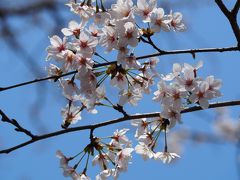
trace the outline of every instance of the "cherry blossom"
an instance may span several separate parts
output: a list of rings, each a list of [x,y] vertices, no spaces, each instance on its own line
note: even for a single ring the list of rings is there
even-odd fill
[[[119,153],[118,151],[117,156],[116,162],[118,171],[127,171],[128,166],[129,162],[130,161],[132,157],[131,153],[132,153],[134,149],[132,148],[124,148],[126,149],[122,149]]]
[[[157,1],[155,0],[145,1],[147,0],[138,0],[137,3],[136,13],[140,16],[142,17],[144,23],[145,22],[149,22],[151,21],[150,16],[151,16],[151,12],[152,12],[155,7],[156,9],[157,3]]]
[[[80,34],[82,29],[84,28],[85,24],[86,23],[82,21],[79,25],[76,21],[73,20],[69,22],[68,27],[69,28],[64,28],[61,30],[64,35],[66,36],[70,36],[74,35],[75,37],[79,37]]]
[[[79,15],[82,19],[82,20],[87,21],[93,16],[94,12],[94,11],[93,7],[87,5],[83,5],[79,3],[70,3],[65,5],[69,6],[71,11]]]
[[[203,81],[201,82],[200,82],[199,86],[193,91],[189,98],[189,100],[193,103],[194,103],[198,102],[203,109],[204,109],[208,108],[209,104],[208,100],[211,98],[210,92],[208,91],[209,89],[209,84],[207,82]]]
[[[66,107],[62,109],[61,114],[62,112],[63,122],[63,127],[67,127],[71,124],[73,124],[77,123],[77,121],[81,120],[81,118],[80,113],[81,115],[80,107],[77,106],[76,108],[75,106],[71,104],[70,107],[68,104]]]
[[[165,104],[166,103],[169,101],[168,95],[169,91],[169,87],[168,86],[165,82],[166,81],[160,81],[157,86],[158,86],[158,90],[154,92],[155,97],[152,99],[155,101],[159,101]]]
[[[128,102],[130,104],[134,106],[136,106],[138,101],[142,99],[142,94],[140,90],[135,88],[136,89],[130,88],[132,89],[124,90],[120,91],[119,96],[120,94],[119,102],[118,104],[122,106]]]
[[[121,144],[130,144],[130,142],[126,135],[125,135],[129,129],[123,129],[119,130],[117,129],[114,133],[112,137],[114,144],[120,143]]]
[[[67,38],[65,37],[64,36],[63,41],[59,36],[55,35],[51,37],[50,40],[51,45],[46,48],[48,49],[46,49],[48,53],[48,55],[46,59],[48,60],[52,58],[57,58],[57,57],[62,55],[62,54],[67,48]]]
[[[174,31],[185,31],[186,29],[186,28],[182,21],[182,14],[179,12],[172,12],[170,13],[171,19],[171,23],[170,21],[171,26]]]
[[[133,4],[132,0],[117,0],[117,3],[112,5],[111,8],[112,11],[111,14],[114,19],[118,19],[128,17],[130,14],[133,8]]]
[[[180,157],[179,155],[175,153],[165,152],[157,152],[154,157],[154,159],[158,160],[158,159],[162,161],[164,163],[170,163],[173,159],[177,158],[181,158]]]
[[[155,153],[144,143],[143,142],[139,142],[139,143],[135,148],[136,153],[141,155],[143,158],[145,160],[153,158]]]
[[[152,25],[151,28],[154,32],[160,32],[161,29],[165,31],[170,31],[170,26],[171,18],[170,20],[169,16],[165,16],[164,14],[164,10],[161,8],[155,8],[152,12],[150,17],[151,21],[150,19]]]
[[[121,72],[117,72],[117,73],[111,80],[111,85],[119,88],[120,89],[124,89],[126,86],[128,82],[127,83],[127,79],[124,73],[123,75]]]
[[[206,78],[206,82],[208,82],[209,86],[208,91],[209,89],[211,98],[219,97],[221,96],[221,92],[218,90],[220,89],[222,85],[222,81],[218,79],[215,79],[214,76],[209,76]]]
[[[119,39],[120,37],[120,40],[133,47],[136,47],[138,43],[138,38],[140,34],[138,30],[133,22],[126,22],[123,27],[123,29],[119,28],[120,32]]]
[[[76,100],[79,94],[79,89],[74,81],[73,81],[69,79],[62,79],[61,78],[60,83],[63,89],[63,94],[67,99],[72,101]]]
[[[105,26],[102,30],[103,32],[103,36],[101,36],[101,38],[99,42],[103,47],[105,47],[108,52],[109,52],[113,49],[117,47],[117,33],[115,29],[113,27],[109,26]]]
[[[94,48],[97,46],[98,42],[97,38],[92,36],[91,36],[85,32],[83,30],[80,35],[79,37],[80,38],[75,40],[74,44],[77,48],[81,54],[82,54],[86,57],[90,57],[92,56],[94,52]]]
[[[135,135],[136,139],[137,138],[142,135],[146,133],[147,133],[148,123],[146,118],[142,118],[140,119],[132,120],[131,123],[131,125],[135,126],[136,127],[137,127]]]

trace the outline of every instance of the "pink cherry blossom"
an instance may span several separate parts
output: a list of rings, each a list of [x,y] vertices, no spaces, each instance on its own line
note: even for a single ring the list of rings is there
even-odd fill
[[[142,0],[138,0],[137,3],[136,13],[143,19],[143,22],[149,22],[151,21],[150,16],[151,16],[151,12],[152,12],[155,7],[156,9],[157,3],[157,1],[155,0],[148,0],[150,1]]]
[[[59,36],[55,35],[51,37],[50,40],[51,45],[46,48],[48,49],[46,49],[48,53],[47,57],[46,59],[48,60],[52,58],[57,58],[57,57],[62,55],[62,54],[67,48],[68,43],[67,42],[67,38],[65,37],[64,36],[63,41]]]
[[[75,35],[73,36],[79,37],[80,34],[82,29],[83,29],[86,23],[82,21],[80,24],[73,20],[69,22],[68,27],[69,28],[64,28],[61,30],[64,35],[66,36],[70,36]]]
[[[173,159],[177,158],[181,158],[180,157],[179,155],[175,153],[165,152],[157,152],[154,157],[154,159],[159,160],[160,160],[164,163],[170,163]]]
[[[154,32],[159,32],[161,31],[159,30],[170,31],[170,26],[171,18],[170,20],[169,16],[165,16],[164,14],[164,10],[161,8],[155,8],[152,12],[150,17],[151,21],[150,19],[152,25],[151,28]]]

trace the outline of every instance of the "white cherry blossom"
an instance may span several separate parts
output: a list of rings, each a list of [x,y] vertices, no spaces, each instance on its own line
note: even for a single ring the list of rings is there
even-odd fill
[[[136,139],[137,138],[142,135],[146,133],[147,133],[148,125],[150,123],[148,123],[146,118],[142,118],[140,119],[136,119],[131,121],[131,125],[135,126],[136,127],[137,127],[135,134]]]
[[[85,32],[83,30],[83,33],[82,31],[80,35],[78,40],[77,38],[74,43],[78,49],[80,53],[87,57],[91,57],[92,56],[94,52],[94,48],[97,46],[98,42],[97,38],[92,36],[91,36]]]
[[[209,107],[209,103],[208,100],[211,99],[211,95],[209,91],[209,86],[208,82],[204,81],[203,81],[201,82],[200,82],[198,87],[193,91],[189,98],[189,99],[192,103],[196,103],[198,102],[200,106],[204,109],[208,108]]]
[[[117,46],[118,41],[116,40],[118,39],[116,30],[112,27],[110,26],[106,26],[101,30],[103,31],[103,35],[102,35],[100,40],[99,43],[104,47],[105,47],[108,52],[112,51],[111,50],[116,48]]]
[[[138,43],[138,38],[140,34],[138,30],[133,22],[126,22],[122,28],[119,28],[120,34],[119,40],[122,41],[127,44],[133,47],[136,47]]]
[[[139,142],[139,143],[135,148],[136,153],[141,155],[143,158],[145,160],[153,158],[155,153],[151,150],[152,149],[148,147],[145,143],[141,142]]]
[[[52,58],[57,58],[57,57],[62,55],[62,54],[67,48],[68,43],[67,42],[67,38],[65,37],[64,36],[63,41],[59,36],[55,35],[51,37],[50,36],[50,41],[51,45],[46,48],[48,49],[46,49],[48,53],[48,55],[46,59],[48,60]]]
[[[75,107],[72,103],[71,106],[67,105],[66,107],[62,109],[61,113],[63,118],[63,127],[65,127],[65,128],[69,126],[70,124],[74,124],[78,122],[80,119],[81,121],[81,115],[80,117],[81,112],[80,110],[81,108],[77,106]]]
[[[169,86],[164,82],[166,81],[160,81],[157,86],[158,88],[158,90],[154,92],[154,96],[153,100],[159,102],[163,102],[161,103],[167,104],[169,100],[168,94],[169,92]]]
[[[94,11],[93,7],[86,5],[81,5],[81,3],[70,3],[65,5],[69,6],[71,11],[77,14],[81,17],[83,21],[87,21],[93,16],[94,12]]]
[[[157,3],[157,1],[155,0],[148,0],[150,1],[142,0],[138,0],[137,3],[136,13],[143,19],[143,22],[149,22],[151,21],[150,16],[151,16],[151,12],[152,12],[155,7],[156,9]]]
[[[111,85],[115,87],[118,87],[120,89],[124,89],[126,86],[128,82],[125,74],[123,74],[119,72],[117,72],[117,73],[111,80]]]
[[[124,148],[126,149],[122,149],[119,153],[118,151],[117,156],[115,163],[116,161],[118,171],[127,171],[128,166],[130,159],[131,161],[132,156],[131,153],[135,150],[132,148]]]
[[[181,31],[179,32],[184,31],[186,30],[186,27],[182,21],[183,18],[181,13],[179,12],[172,12],[170,13],[171,19],[171,23],[170,21],[171,26],[174,31]]]
[[[206,82],[208,82],[209,86],[208,90],[209,90],[211,98],[213,98],[221,96],[221,92],[218,90],[220,89],[222,85],[222,81],[218,79],[215,79],[214,76],[209,76],[206,78]]]
[[[119,102],[118,104],[122,106],[127,103],[132,104],[130,105],[136,106],[138,101],[142,99],[142,97],[143,97],[141,92],[140,90],[135,88],[136,89],[131,88],[127,90],[125,90],[125,89],[121,91],[120,90],[119,96],[120,94]]]
[[[120,19],[125,17],[125,18],[129,16],[133,8],[133,4],[132,0],[117,0],[117,3],[112,5],[111,8],[111,14],[113,19]]]
[[[80,92],[78,87],[77,86],[75,82],[69,79],[61,79],[60,82],[60,84],[63,89],[63,95],[69,100],[73,101],[77,99],[77,95],[78,96]]]
[[[80,34],[82,29],[83,29],[86,23],[82,21],[81,23],[77,23],[77,22],[73,20],[69,22],[68,27],[69,28],[64,28],[61,30],[64,35],[66,36],[70,36],[74,35],[75,37],[79,37]]]
[[[155,32],[160,32],[160,30],[169,31],[170,31],[170,26],[171,18],[170,20],[169,16],[165,16],[164,14],[164,10],[161,8],[155,8],[152,12],[150,17],[151,21],[150,19],[152,26],[151,24],[151,29]]]
[[[180,157],[179,155],[175,153],[165,152],[157,152],[154,157],[154,159],[159,160],[160,160],[164,163],[170,163],[173,159],[177,158],[181,158]]]

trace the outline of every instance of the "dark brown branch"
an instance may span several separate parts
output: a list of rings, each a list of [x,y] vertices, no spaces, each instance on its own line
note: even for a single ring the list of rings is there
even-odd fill
[[[240,6],[240,0],[237,0],[232,10],[231,9],[231,13],[236,16],[237,16]]]
[[[161,112],[155,112],[151,113],[147,113],[138,115],[131,115],[125,116],[121,118],[116,119],[107,121],[101,123],[76,127],[71,128],[54,132],[42,135],[36,136],[35,138],[20,144],[7,149],[2,150],[1,149],[0,154],[7,154],[11,152],[41,140],[46,139],[64,134],[77,131],[87,130],[91,130],[91,132],[95,129],[113,124],[114,124],[135,119],[144,118],[148,118],[159,117],[160,113]],[[238,101],[233,101],[217,103],[210,104],[209,109],[214,108],[232,106],[236,106],[240,105],[240,100]],[[202,108],[198,106],[194,106],[186,109],[181,112],[182,114],[185,113],[193,112],[202,110]]]
[[[194,49],[177,50],[166,51],[160,52],[162,53],[157,53],[149,55],[140,56],[136,58],[137,60],[144,59],[152,57],[168,55],[179,54],[191,54],[191,55],[195,53],[199,53],[212,52],[221,52],[236,51],[240,51],[240,48],[238,47],[227,47],[223,48],[210,48]]]
[[[235,5],[233,9],[231,10],[233,11],[229,11],[222,1],[223,0],[215,0],[216,3],[228,20],[232,28],[234,34],[236,38],[238,45],[239,48],[240,46],[240,31],[239,26],[237,20],[237,15],[239,8],[240,4],[240,0],[237,0]]]
[[[193,49],[178,50],[164,51],[160,52],[162,53],[157,53],[148,55],[140,56],[135,59],[139,60],[144,59],[152,57],[167,55],[180,54],[191,54],[209,52],[221,52],[236,51],[240,51],[240,47],[227,47],[223,48],[211,48]],[[77,73],[77,71],[73,71],[57,76],[51,76],[37,79],[30,81],[29,81],[6,87],[0,87],[0,92],[19,87],[35,83],[52,79],[56,81],[57,80],[62,77],[70,75]],[[109,65],[117,63],[115,62],[117,61],[114,61],[110,62],[98,64],[95,64],[94,67],[95,68]]]
[[[150,45],[161,54],[161,53],[165,52],[164,51],[157,47],[153,41],[152,42],[151,36],[147,36],[147,39],[149,40],[144,39],[141,35],[140,38],[141,41]]]
[[[127,112],[123,109],[123,106],[121,106],[118,104],[116,105],[114,105],[113,108],[119,112],[123,114],[124,117],[127,117],[128,116]]]
[[[160,53],[164,53],[164,51],[157,47],[153,41],[152,42],[151,36],[149,36],[147,37],[150,45]]]
[[[2,117],[2,121],[5,122],[6,122],[13,125],[14,127],[15,125],[15,129],[17,132],[21,132],[25,134],[33,139],[37,137],[38,136],[33,135],[30,131],[22,127],[15,119],[11,119],[1,110],[0,109],[0,114]]]
[[[0,92],[3,91],[10,89],[11,89],[27,85],[32,84],[38,82],[44,81],[52,79],[54,79],[54,81],[58,80],[59,78],[73,74],[74,74],[78,71],[72,71],[68,73],[67,73],[57,76],[51,76],[37,79],[30,81],[28,81],[14,85],[6,87],[0,87]]]
[[[223,0],[215,0],[216,3],[221,10],[224,14],[225,16],[229,16],[230,14],[229,10],[227,8],[223,2],[221,1]]]

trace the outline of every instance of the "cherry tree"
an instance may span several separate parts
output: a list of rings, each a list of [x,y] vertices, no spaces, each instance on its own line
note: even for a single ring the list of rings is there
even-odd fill
[[[12,125],[16,131],[24,134],[31,139],[14,146],[0,149],[0,154],[7,154],[39,141],[72,132],[83,131],[89,131],[89,142],[80,148],[76,149],[76,154],[71,154],[56,148],[56,155],[59,160],[64,177],[70,177],[75,180],[86,179],[95,179],[121,178],[121,173],[126,172],[129,166],[134,166],[133,156],[140,156],[145,160],[151,159],[165,163],[171,163],[177,159],[181,160],[181,156],[176,152],[170,150],[171,140],[171,135],[176,127],[180,129],[183,122],[182,114],[214,108],[240,105],[240,100],[231,100],[219,103],[217,98],[224,96],[221,91],[224,82],[213,74],[202,76],[200,71],[204,71],[204,64],[202,60],[197,60],[190,64],[173,62],[171,72],[165,74],[158,71],[161,56],[174,56],[178,54],[190,54],[195,60],[198,53],[240,51],[240,33],[237,18],[240,5],[240,0],[236,1],[230,10],[221,0],[215,0],[220,12],[224,14],[229,23],[237,43],[230,47],[172,50],[167,50],[160,48],[161,42],[156,43],[156,37],[160,36],[163,32],[167,33],[174,32],[178,35],[188,30],[183,13],[172,10],[168,11],[158,5],[156,0],[137,0],[135,4],[132,0],[116,0],[109,8],[103,0],[84,0],[80,2],[70,0],[66,5],[78,20],[69,20],[66,27],[62,27],[61,34],[49,36],[49,45],[46,49],[47,72],[48,76],[25,82],[5,87],[1,87],[0,91],[5,91],[27,85],[49,80],[60,87],[66,105],[59,111],[62,115],[61,130],[37,135],[1,110],[2,122]],[[81,115],[88,113],[97,116],[105,107],[119,113],[119,117],[114,119],[106,115],[109,120],[81,125],[85,118]],[[156,112],[129,114],[128,109],[129,105],[136,108],[145,96],[152,98],[152,104],[157,104],[160,109]],[[233,134],[237,133],[236,125],[232,125],[223,119],[216,126],[221,135],[228,139],[234,139],[238,136]],[[114,130],[104,137],[97,133],[96,129],[105,128],[127,121],[133,128],[125,127]],[[138,47],[148,46],[155,52],[150,54],[139,54]],[[87,173],[92,166],[99,166],[99,172],[95,175]],[[186,139],[191,137],[178,135],[174,138]],[[134,131],[132,137],[129,131]]]

